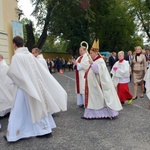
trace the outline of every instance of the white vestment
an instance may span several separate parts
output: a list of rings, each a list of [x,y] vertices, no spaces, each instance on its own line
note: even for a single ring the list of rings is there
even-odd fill
[[[41,54],[37,56],[37,58],[43,65],[47,70],[48,68],[46,61],[43,56],[42,54]]]
[[[50,113],[48,116],[43,119],[42,119],[36,123],[33,123],[32,120],[29,105],[29,95],[23,90],[19,88],[16,95],[16,99],[13,107],[12,108],[9,120],[6,137],[7,137],[7,141],[12,142],[16,141],[23,138],[27,138],[30,137],[43,135],[48,134],[52,132],[52,129],[56,127],[55,123]]]
[[[112,68],[111,73],[113,75],[112,80],[114,84],[115,87],[117,87],[118,83],[129,83],[130,81],[130,66],[128,61],[124,60],[122,60],[124,61],[120,63],[119,61],[116,62]],[[116,70],[116,71],[112,69],[115,67],[119,68]]]
[[[89,65],[89,59],[86,53],[82,56],[79,56],[76,61],[77,62],[78,62],[77,64],[78,78],[77,77],[77,73],[76,76],[76,85],[77,101],[77,105],[83,105],[84,103],[84,99],[85,83],[85,77],[84,79],[85,71],[88,69]],[[82,57],[81,61],[79,62],[77,61],[81,58],[79,57]],[[78,83],[78,87],[77,85]]]
[[[15,89],[13,82],[12,84],[12,80],[7,76],[7,74],[9,67],[6,63],[7,62],[3,59],[4,60],[0,61],[0,116],[4,116],[6,113],[10,112],[10,108],[12,107],[13,99],[13,98],[15,91],[16,87]]]
[[[16,99],[10,115],[8,127],[7,138],[8,141],[15,141],[21,138],[40,135],[46,134],[51,132],[51,130],[55,125],[54,121],[51,115],[53,113],[67,110],[67,93],[51,74],[47,71],[39,61],[29,52],[27,48],[21,47],[16,50],[12,60],[8,74],[15,84],[19,87],[17,93]],[[45,121],[46,127],[42,127]]]
[[[85,87],[85,105],[84,118],[88,119],[97,118],[105,118],[109,117],[110,118],[115,117],[118,115],[118,111],[122,109],[122,107],[118,97],[114,86],[111,79],[110,75],[108,71],[105,63],[102,57],[98,55],[94,60],[94,63],[89,68],[86,73],[85,78],[86,76]]]
[[[146,94],[149,99],[150,99],[150,66],[147,70],[143,80],[145,81]]]

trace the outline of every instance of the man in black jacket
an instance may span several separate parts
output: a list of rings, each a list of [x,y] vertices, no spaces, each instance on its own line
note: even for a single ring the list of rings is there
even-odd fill
[[[116,55],[116,52],[112,52],[112,54],[109,58],[109,62],[110,70],[111,70],[113,66],[115,63],[115,61],[116,63],[118,59]]]
[[[110,72],[113,66],[118,60],[117,55],[116,57],[116,52],[112,52],[112,54],[109,58],[109,62],[110,70]],[[112,77],[112,74],[111,75]]]
[[[127,55],[125,57],[125,61],[126,59],[129,63],[130,65],[133,57],[132,52],[133,51],[128,51]]]

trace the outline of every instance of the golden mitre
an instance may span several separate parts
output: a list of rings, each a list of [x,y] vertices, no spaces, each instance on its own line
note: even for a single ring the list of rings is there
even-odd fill
[[[91,48],[91,50],[95,52],[99,52],[99,39],[95,39]]]

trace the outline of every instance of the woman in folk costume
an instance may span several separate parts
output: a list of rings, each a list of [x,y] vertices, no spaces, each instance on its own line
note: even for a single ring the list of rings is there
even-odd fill
[[[87,61],[89,61],[88,57],[86,53],[87,52],[86,47],[82,46],[81,46],[79,50],[80,55],[74,63],[75,66],[76,64],[76,85],[77,101],[77,105],[80,106],[84,106],[84,98],[85,84],[85,80],[84,76],[85,72],[88,68],[89,66],[89,62]]]
[[[129,90],[128,84],[130,81],[130,66],[128,61],[124,60],[124,53],[125,52],[121,51],[118,53],[118,57],[119,61],[116,62],[113,67],[111,71],[112,76],[113,75],[112,79],[116,88],[117,88],[117,92],[120,100],[123,105],[125,101],[128,100],[128,104],[132,103],[132,95]]]
[[[90,55],[92,59],[93,60],[89,60],[90,66],[86,72],[85,75],[85,109],[84,114],[82,118],[85,119],[90,119],[109,118],[116,118],[114,117],[118,116],[118,111],[122,109],[122,107],[120,102],[113,84],[109,73],[105,63],[103,59],[99,54],[99,45],[98,41],[94,41],[94,43],[90,51]]]
[[[63,111],[67,110],[67,93],[51,74],[47,71],[41,63],[30,53],[26,47],[23,47],[23,40],[20,36],[13,37],[13,44],[15,51],[8,73],[8,75],[13,81],[18,88],[16,94],[14,102],[10,115],[7,129],[7,133],[5,139],[10,142],[13,142],[23,138],[26,138],[34,136],[44,136],[49,137],[52,131],[52,129],[56,127],[55,123],[51,114],[56,112]]]

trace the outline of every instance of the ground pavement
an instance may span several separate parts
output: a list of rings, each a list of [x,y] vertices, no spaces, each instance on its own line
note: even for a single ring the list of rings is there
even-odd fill
[[[149,102],[147,97],[141,98],[138,97],[138,99],[133,101],[131,105],[125,104],[122,111],[120,111],[120,115],[117,119],[111,120],[103,119],[105,120],[85,120],[81,119],[82,114],[83,116],[84,109],[80,108],[76,105],[75,82],[75,74],[72,70],[71,72],[66,71],[64,74],[54,73],[53,75],[63,87],[64,87],[68,94],[68,110],[65,112],[61,112],[54,115],[54,119],[58,128],[53,129],[53,136],[50,138],[35,138],[37,137],[25,139],[14,143],[9,143],[5,141],[3,137],[6,132],[8,122],[8,118],[0,119],[0,122],[2,126],[0,133],[0,150],[150,150],[150,111],[148,107]],[[130,89],[134,88],[133,87],[132,83],[130,83]]]

